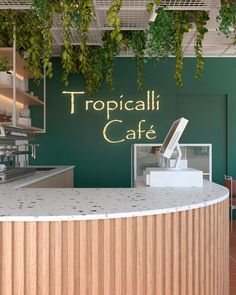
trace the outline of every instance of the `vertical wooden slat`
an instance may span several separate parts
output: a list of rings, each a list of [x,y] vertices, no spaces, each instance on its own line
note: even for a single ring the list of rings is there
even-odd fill
[[[165,282],[165,293],[163,294],[167,295],[171,294],[172,284],[173,286],[172,277],[173,272],[172,267],[173,267],[172,262],[172,218],[172,214],[165,214],[165,220],[164,237],[165,235],[164,243],[165,247],[164,248],[164,252],[165,254],[164,259],[165,263],[164,266],[165,272],[164,270],[165,276],[164,280]]]
[[[210,257],[209,266],[210,280],[209,285],[210,291],[210,295],[214,295],[214,279],[213,281],[214,276],[212,275],[214,272],[214,235],[214,206],[210,206],[209,209],[210,220],[209,223],[210,230],[209,247],[209,255]]]
[[[103,266],[104,276],[103,281],[104,279],[104,295],[108,295],[112,294],[111,291],[111,283],[110,276],[111,268],[110,257],[111,259],[110,252],[110,222],[109,220],[105,220],[104,223],[104,262]]]
[[[162,295],[164,291],[164,260],[165,262],[163,254],[165,245],[164,244],[164,215],[161,214],[156,216],[156,240],[155,245],[156,243],[156,294],[158,295]]]
[[[105,248],[104,227],[104,220],[99,220],[98,223],[98,266],[99,264],[98,273],[98,286],[99,290],[98,294],[100,295],[104,295],[105,294],[104,289],[104,272],[105,274],[104,267],[105,260],[104,253]]]
[[[190,295],[188,294],[187,293],[187,228],[186,211],[182,211],[181,213],[180,211],[180,262],[181,260],[180,269],[180,294],[183,295]]]
[[[210,215],[209,206],[208,206],[204,208],[205,230],[204,228],[205,236],[204,238],[205,244],[204,250],[205,254],[205,294],[208,295],[209,295],[210,291],[210,269],[210,258],[209,254],[210,246],[210,232],[209,234],[210,228],[210,223],[209,219]],[[205,250],[208,249],[208,251]]]
[[[155,218],[154,220],[153,216],[147,216],[147,277],[146,294],[149,295],[153,295],[155,294],[154,285],[155,287],[154,280],[154,267],[155,267],[153,262],[154,258],[154,232],[153,234],[154,228],[154,224]]]
[[[50,225],[50,295],[61,295],[62,293],[62,258],[63,254],[62,249],[62,222],[58,221],[59,222],[51,222]]]
[[[193,285],[194,295],[198,295],[200,291],[199,280],[200,274],[199,255],[200,243],[200,239],[199,234],[200,236],[199,227],[200,229],[199,218],[199,211],[200,210],[197,209],[193,210],[193,228],[194,238],[193,243],[194,241],[193,248],[193,262],[194,266],[193,275]]]
[[[133,231],[132,224],[133,226],[132,219],[133,218],[127,218],[126,223],[126,253],[125,257],[126,261],[126,266],[125,270],[126,272],[126,290],[125,294],[128,295],[132,295],[134,292],[133,288],[134,284],[133,279],[134,279],[133,274],[132,276],[134,270],[133,267],[133,252],[135,252],[135,249],[133,249]]]
[[[132,286],[133,294],[137,294],[137,250],[136,252],[137,246],[137,218],[131,218],[132,222],[132,282],[133,282]],[[125,293],[121,295],[126,295]]]
[[[96,241],[92,241],[92,221],[86,221],[86,256],[85,254],[86,266],[86,295],[92,295],[92,255],[92,243]],[[81,221],[81,222],[85,222],[85,221]]]
[[[24,242],[25,228],[24,230],[25,223],[23,222],[14,222],[13,225],[13,246],[14,244],[13,251],[13,294],[16,295],[25,295],[25,283],[24,262],[25,255],[24,257],[24,252],[25,240]]]
[[[74,222],[72,221],[63,221],[62,224],[62,262],[62,294],[74,295]]]
[[[214,281],[214,295],[218,295],[218,282],[219,284],[218,277],[218,254],[219,256],[218,249],[218,238],[217,240],[218,232],[218,225],[217,221],[218,215],[218,205],[217,203],[214,207],[214,241],[213,239],[214,245],[214,253],[213,257],[214,261],[214,275],[213,273]]]
[[[180,286],[179,282],[180,266],[180,245],[179,247],[180,241],[180,221],[179,214],[173,214],[173,250],[174,248],[173,255],[173,280],[172,293],[176,295],[181,295],[179,291]]]
[[[74,228],[74,243],[75,241],[74,250],[74,287],[74,291],[75,295],[80,294],[80,221],[75,221]]]
[[[204,208],[200,208],[199,210],[200,212],[199,217],[200,227],[199,231],[200,231],[199,235],[200,239],[199,257],[200,269],[200,277],[199,275],[200,282],[200,286],[199,286],[201,294],[204,295],[205,295],[205,253],[204,249],[205,245],[205,221]]]
[[[193,210],[189,210],[189,211],[187,214],[187,256],[187,294],[193,294]]]
[[[114,289],[113,293],[119,295],[121,295],[122,285],[122,284],[121,278],[122,268],[125,273],[126,272],[125,263],[123,267],[123,269],[122,267],[121,261],[122,263],[121,243],[122,236],[121,231],[121,222],[123,222],[123,223],[127,221],[127,219],[125,220],[118,219],[114,219],[114,230],[115,234],[114,239],[112,242],[112,245],[114,242],[114,247],[115,251],[114,256],[114,271],[112,272],[114,275],[112,282]],[[126,284],[128,283],[126,279]],[[125,228],[126,230],[126,225]]]
[[[143,295],[145,291],[144,290],[144,273],[145,269],[144,262],[144,256],[143,233],[143,218],[141,217],[137,217],[137,259],[137,295]]]
[[[98,274],[100,270],[99,265],[99,246],[98,225],[98,221],[96,220],[95,219],[92,223],[92,234],[91,232],[92,238],[92,283],[92,295],[98,295],[99,293],[99,278]]]
[[[80,289],[79,294],[82,295],[86,295],[86,282],[87,284],[86,277],[87,268],[86,263],[86,257],[87,253],[86,244],[86,233],[87,235],[86,226],[86,221],[80,221],[80,250],[79,254],[80,268],[79,272],[80,280]]]
[[[12,295],[12,287],[13,289],[12,280],[12,265],[13,261],[12,252],[13,248],[12,241],[13,243],[12,226],[12,222],[3,222],[2,225],[2,294],[7,295]]]
[[[37,232],[38,237],[37,241],[38,243],[37,252],[38,258],[37,277],[38,275],[37,282],[37,288],[38,294],[36,295],[49,295],[49,281],[50,279],[49,274],[50,276],[49,269],[49,222],[40,222],[38,223]]]
[[[25,295],[37,295],[37,242],[37,223],[35,222],[26,222],[25,225]]]

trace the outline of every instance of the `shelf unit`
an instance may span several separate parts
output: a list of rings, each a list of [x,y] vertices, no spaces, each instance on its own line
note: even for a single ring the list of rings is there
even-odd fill
[[[43,81],[43,100],[41,100],[36,96],[32,95],[16,86],[16,77],[26,80],[27,79],[34,78],[33,74],[28,70],[28,66],[27,62],[16,50],[16,40],[15,27],[13,30],[13,48],[8,48],[4,47],[0,48],[0,58],[5,58],[13,69],[12,73],[13,79],[13,85],[0,85],[0,95],[8,98],[13,101],[12,114],[12,122],[9,124],[5,122],[1,125],[6,125],[22,129],[34,130],[37,133],[46,133],[46,80],[45,73],[43,77],[42,75]],[[28,105],[43,106],[44,109],[43,114],[43,128],[38,128],[17,124],[16,115],[16,103],[23,103],[21,104]]]
[[[42,132],[43,129],[41,128],[30,126],[28,126],[20,124],[16,124],[16,126],[12,126],[14,125],[10,122],[0,122],[0,126],[4,126],[15,127],[18,129],[31,131],[38,133]]]
[[[43,106],[44,104],[45,103],[36,96],[33,96],[29,93],[28,93],[17,87],[16,88],[16,101],[23,104],[30,105],[39,105]],[[0,95],[6,96],[7,97],[11,99],[13,99],[13,86],[11,85],[0,85]]]

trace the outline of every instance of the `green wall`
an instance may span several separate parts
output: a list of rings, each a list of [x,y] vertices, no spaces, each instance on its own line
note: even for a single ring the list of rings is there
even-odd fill
[[[75,187],[130,187],[131,163],[131,147],[132,143],[162,142],[173,120],[181,116],[188,116],[190,122],[181,141],[187,143],[213,143],[213,180],[222,184],[224,174],[228,173],[236,177],[236,137],[234,129],[236,125],[236,75],[235,71],[236,61],[230,58],[226,59],[215,58],[207,59],[203,77],[199,80],[194,80],[195,59],[189,58],[185,59],[184,78],[184,87],[177,89],[173,78],[174,72],[175,60],[173,59],[158,64],[153,60],[147,60],[145,67],[145,93],[137,92],[135,63],[133,58],[117,58],[114,76],[115,89],[111,92],[104,83],[100,91],[91,97],[95,100],[119,100],[121,94],[125,99],[139,100],[146,98],[146,90],[153,90],[160,95],[160,110],[139,112],[115,111],[111,114],[111,119],[119,119],[124,121],[123,125],[112,129],[112,136],[118,139],[119,134],[129,129],[137,129],[137,123],[144,118],[148,128],[152,123],[157,131],[157,139],[150,141],[144,139],[138,140],[127,140],[118,144],[111,144],[105,141],[102,135],[102,130],[107,122],[105,112],[100,111],[84,110],[85,100],[91,99],[85,95],[76,98],[75,105],[75,114],[70,115],[70,99],[68,95],[62,94],[62,91],[81,91],[85,89],[82,77],[71,75],[69,87],[65,87],[61,81],[61,69],[59,60],[54,58],[54,75],[52,79],[47,81],[47,134],[38,135],[37,141],[40,145],[38,152],[38,158],[31,164],[64,165],[75,165]]]

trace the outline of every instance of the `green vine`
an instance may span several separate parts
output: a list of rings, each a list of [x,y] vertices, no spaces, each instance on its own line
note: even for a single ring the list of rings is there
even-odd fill
[[[107,12],[108,21],[108,25],[111,27],[114,27],[114,29],[111,34],[111,36],[112,40],[116,40],[117,44],[120,44],[122,40],[122,35],[120,31],[121,29],[121,24],[120,19],[118,15],[120,10],[122,6],[122,0],[113,0],[111,5]]]
[[[93,21],[95,17],[94,15],[93,0],[82,0],[79,2],[78,9],[79,13],[78,17],[74,12],[73,19],[73,20],[76,25],[78,35],[80,39],[80,43],[79,47],[80,47],[78,58],[79,56],[79,65],[81,73],[85,76],[88,76],[90,61],[90,49],[88,45],[87,46],[88,34],[88,30]]]
[[[235,31],[234,32],[233,41],[234,45],[236,45],[236,10],[235,1],[233,0],[225,0],[222,4],[220,9],[219,11],[219,15],[217,16],[217,20],[219,24],[219,31],[224,34],[227,38],[231,36],[231,30]]]
[[[146,5],[146,8],[149,13],[152,12],[153,9],[155,4],[158,5],[160,4],[160,0],[154,0],[150,2]]]
[[[130,31],[128,36],[129,42],[129,44],[131,48],[134,53],[136,62],[137,74],[137,78],[138,88],[143,91],[144,89],[144,77],[143,73],[144,65],[144,56],[146,45],[146,35],[144,31]]]
[[[104,76],[107,83],[110,89],[114,89],[113,81],[114,61],[114,56],[116,56],[118,54],[119,50],[119,48],[116,42],[113,41],[110,31],[106,31],[104,34],[103,38],[103,42],[104,62]]]
[[[43,66],[45,70],[46,75],[50,78],[52,77],[52,61],[51,63],[52,55],[52,36],[51,29],[53,22],[53,17],[54,7],[52,4],[53,0],[33,0],[32,3],[32,12],[38,19],[40,23],[41,30],[44,42],[43,43]]]
[[[61,3],[62,14],[61,19],[62,28],[63,44],[63,49],[61,55],[61,62],[63,70],[62,80],[66,86],[69,84],[68,78],[69,74],[73,72],[75,68],[75,63],[73,57],[73,46],[71,40],[71,32],[70,30],[72,26],[72,17],[71,13],[73,10],[73,5],[70,0],[62,0]]]
[[[156,18],[154,22],[150,22],[147,31],[147,48],[148,48],[147,52],[150,56],[155,57],[158,59],[161,57],[167,57],[171,54],[173,54],[174,48],[174,37],[175,33],[174,26],[173,17],[170,11],[165,10],[165,9],[161,7],[156,11],[157,15]]]
[[[196,11],[194,14],[194,20],[196,27],[197,32],[195,40],[195,44],[194,49],[195,49],[195,53],[197,60],[195,76],[195,78],[200,78],[201,75],[204,68],[204,59],[202,55],[202,42],[204,39],[205,34],[209,31],[208,30],[206,27],[207,22],[209,19],[209,15],[207,11]]]
[[[184,65],[183,60],[182,45],[184,34],[189,31],[192,27],[192,25],[189,21],[189,13],[186,11],[173,11],[173,17],[175,29],[174,50],[176,58],[175,72],[174,76],[176,81],[176,85],[180,87],[183,86],[182,73],[183,67]]]

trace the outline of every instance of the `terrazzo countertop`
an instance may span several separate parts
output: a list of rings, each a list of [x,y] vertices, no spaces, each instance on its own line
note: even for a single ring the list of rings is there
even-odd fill
[[[10,182],[8,182],[4,184],[0,184],[0,192],[4,189],[11,189],[22,188],[26,186],[34,183],[48,178],[53,176],[57,175],[66,171],[74,168],[74,166],[30,166],[28,167],[43,168],[53,168],[53,169],[45,171],[37,171],[34,173],[28,176],[25,176],[23,177]],[[0,195],[1,197],[1,193]]]
[[[224,187],[208,181],[204,181],[204,186],[200,188],[152,188],[148,187],[126,188],[97,188],[49,189],[44,188],[38,189],[28,188],[10,189],[1,187],[0,194],[0,221],[49,221],[84,220],[102,219],[153,215],[188,210],[208,206],[225,200],[228,196],[228,190]]]

